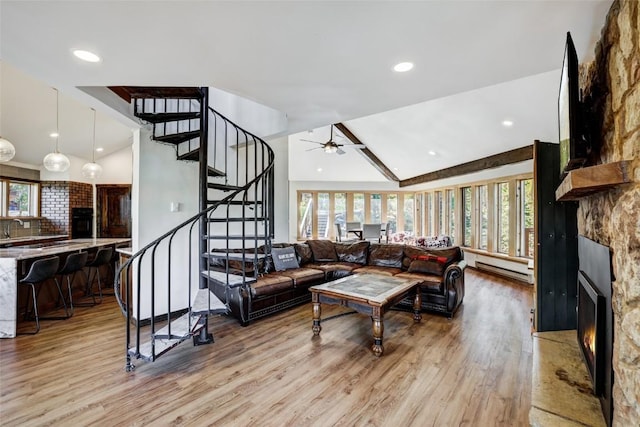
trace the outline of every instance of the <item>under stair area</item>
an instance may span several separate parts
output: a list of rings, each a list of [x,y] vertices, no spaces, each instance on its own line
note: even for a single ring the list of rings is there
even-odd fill
[[[239,127],[209,106],[208,88],[189,87],[118,87],[115,92],[131,103],[134,115],[151,128],[151,140],[140,143],[160,143],[175,151],[177,161],[193,162],[199,173],[199,187],[183,190],[197,192],[199,199],[199,212],[136,251],[116,275],[116,298],[126,318],[126,371],[134,370],[134,358],[152,362],[182,342],[192,338],[194,346],[214,342],[210,327],[211,316],[229,313],[231,300],[248,291],[257,271],[244,269],[245,261],[252,260],[256,263],[264,256],[265,248],[270,249],[274,224],[273,151],[262,139]],[[217,258],[229,260],[235,258],[243,262],[239,270],[221,272],[210,267]],[[241,319],[244,313],[232,313]]]

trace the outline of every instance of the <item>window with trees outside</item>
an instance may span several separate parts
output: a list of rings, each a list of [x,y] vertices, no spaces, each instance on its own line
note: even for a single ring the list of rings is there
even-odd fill
[[[482,185],[478,187],[478,192],[479,222],[479,241],[478,248],[486,250],[488,249],[488,238],[489,216],[489,209],[488,196],[487,185]]]
[[[463,235],[462,239],[463,245],[468,247],[472,246],[472,187],[463,187],[462,190],[463,220]]]
[[[26,182],[7,180],[1,180],[1,192],[4,196],[3,199],[1,216],[10,217],[34,217],[39,216],[39,183]]]
[[[509,184],[505,182],[496,184],[496,197],[497,219],[497,252],[505,254],[509,254],[509,241],[510,237],[509,228],[510,203]]]

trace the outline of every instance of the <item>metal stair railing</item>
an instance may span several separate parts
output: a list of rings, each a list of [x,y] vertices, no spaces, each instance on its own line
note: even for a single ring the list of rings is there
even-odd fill
[[[273,236],[274,153],[265,141],[240,127],[208,106],[204,110],[212,115],[214,126],[213,131],[214,139],[212,160],[214,169],[220,153],[224,152],[225,171],[230,162],[229,155],[234,151],[229,145],[234,139],[229,133],[235,133],[235,145],[245,139],[247,151],[244,156],[244,165],[240,160],[240,149],[236,148],[234,187],[227,196],[215,202],[205,201],[206,208],[160,236],[136,252],[119,269],[115,277],[115,291],[116,299],[126,319],[126,371],[134,369],[131,358],[141,356],[141,342],[143,333],[141,323],[143,301],[149,305],[149,336],[151,340],[151,361],[159,355],[154,338],[159,321],[165,322],[168,327],[168,335],[172,336],[171,326],[172,318],[172,296],[177,287],[183,293],[185,286],[189,297],[186,310],[190,315],[194,276],[199,277],[199,289],[212,289],[211,274],[203,275],[208,269],[208,258],[204,257],[203,249],[210,253],[213,214],[226,209],[225,216],[229,218],[233,201],[241,200],[241,240],[243,249],[247,249],[250,242],[253,246],[253,254],[247,253],[246,259],[252,258],[256,264],[258,243],[264,241],[266,246],[270,246],[270,240]],[[172,268],[174,257],[185,256],[184,245],[186,241],[187,272],[179,272],[180,282],[176,285]],[[163,284],[167,294],[163,314],[156,316],[156,293]],[[206,157],[207,164],[201,168],[201,187],[207,188],[208,183],[207,170],[210,166]],[[243,268],[240,287],[248,290],[249,277]],[[230,222],[226,221],[226,247],[231,248]],[[229,307],[229,272],[227,268],[227,284],[225,288],[225,305]],[[207,129],[208,114],[203,114],[201,129]],[[253,146],[252,156],[248,156],[250,140]],[[208,325],[205,318],[203,330],[206,336]],[[135,282],[135,301],[130,301],[134,287]],[[252,224],[252,234],[248,234],[248,223]],[[197,260],[199,269],[195,275],[194,271]],[[206,136],[200,140],[202,145],[207,141]],[[220,131],[225,136],[219,141]],[[206,230],[207,235],[202,235],[202,230]],[[225,177],[225,182],[229,183],[229,177]],[[183,305],[179,311],[186,311]],[[224,144],[222,150],[218,144]],[[136,333],[132,337],[132,328]]]

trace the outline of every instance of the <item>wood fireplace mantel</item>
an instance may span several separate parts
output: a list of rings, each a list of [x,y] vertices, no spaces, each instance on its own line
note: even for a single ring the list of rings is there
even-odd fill
[[[628,166],[629,162],[626,160],[571,170],[561,183],[556,190],[556,201],[573,201],[600,191],[609,189],[621,184],[630,182],[630,169]]]

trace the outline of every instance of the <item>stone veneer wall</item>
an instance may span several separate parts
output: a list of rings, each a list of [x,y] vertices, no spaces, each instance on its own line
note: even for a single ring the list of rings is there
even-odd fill
[[[71,209],[77,207],[93,207],[93,188],[91,184],[68,181],[43,181],[41,184],[41,215],[43,219],[41,222],[41,234],[46,235],[71,234]]]
[[[626,160],[631,161],[630,175],[633,182],[584,198],[579,202],[578,217],[579,232],[600,243],[609,246],[613,253],[613,266],[615,278],[613,285],[614,339],[613,367],[614,371],[614,425],[627,426],[640,424],[640,83],[640,7],[637,0],[616,0],[612,5],[596,49],[595,60],[581,68],[581,85],[586,104],[594,108],[595,142],[601,146],[595,156],[597,164]]]

